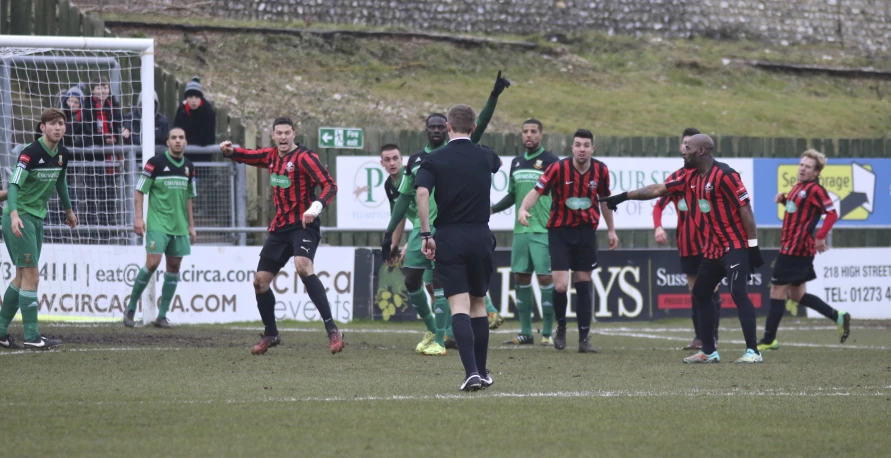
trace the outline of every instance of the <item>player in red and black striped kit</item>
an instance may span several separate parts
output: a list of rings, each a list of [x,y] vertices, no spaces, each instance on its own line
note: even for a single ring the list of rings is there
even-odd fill
[[[817,296],[806,293],[806,283],[816,278],[813,263],[816,252],[822,253],[828,250],[826,238],[838,216],[828,192],[818,182],[819,175],[826,164],[826,156],[816,150],[806,150],[801,157],[798,170],[798,181],[787,194],[779,193],[774,200],[786,207],[782,228],[780,253],[775,263],[772,277],[771,302],[763,339],[759,343],[758,350],[779,349],[779,343],[776,339],[777,330],[784,312],[787,297],[822,314],[836,323],[842,344],[846,341],[850,332],[850,314],[833,308]],[[825,219],[820,230],[815,229],[824,214]]]
[[[619,241],[613,224],[613,213],[605,204],[597,205],[598,197],[610,196],[610,177],[606,164],[593,158],[594,146],[594,136],[589,130],[580,129],[574,135],[571,157],[553,163],[539,179],[535,186],[524,198],[518,213],[518,221],[525,226],[529,226],[530,211],[542,194],[551,193],[552,201],[550,216],[547,224],[549,248],[554,286],[554,312],[558,325],[553,343],[555,349],[562,350],[566,345],[566,312],[568,304],[567,294],[571,270],[573,285],[576,290],[576,309],[579,332],[579,353],[596,353],[588,338],[593,311],[592,272],[597,263],[596,231],[602,214],[607,226],[610,250],[616,249]]]
[[[324,287],[314,272],[313,260],[321,237],[318,217],[324,207],[330,204],[336,194],[338,187],[314,151],[294,143],[296,134],[293,123],[288,117],[278,117],[273,124],[273,136],[276,146],[257,150],[249,150],[233,147],[230,141],[221,142],[220,148],[226,157],[238,162],[269,170],[276,214],[269,227],[269,235],[264,244],[253,283],[260,313],[265,329],[260,342],[252,349],[252,354],[263,354],[270,348],[281,343],[275,322],[275,297],[269,284],[293,256],[297,273],[301,278],[311,299],[323,320],[328,334],[330,351],[335,354],[343,350],[343,337],[333,319]],[[321,187],[321,193],[317,198],[314,192],[316,187]]]
[[[699,308],[700,324],[714,322],[716,313],[710,296],[724,277],[728,278],[731,295],[737,309],[747,348],[743,356],[735,361],[741,363],[761,363],[763,358],[757,348],[755,308],[747,294],[747,278],[764,263],[757,243],[755,222],[748,193],[737,172],[725,164],[714,160],[714,142],[708,135],[696,134],[684,144],[684,166],[689,170],[683,178],[663,184],[657,184],[604,199],[612,210],[626,200],[649,200],[669,193],[682,192],[695,199],[698,209],[694,216],[694,223],[699,230],[706,231],[707,239],[693,292],[694,306]],[[684,359],[684,363],[715,363],[721,360],[715,347],[714,327],[701,325],[699,329],[703,345],[702,351]]]
[[[656,242],[661,245],[667,244],[667,237],[662,225],[662,212],[670,204],[674,204],[678,216],[677,221],[676,240],[682,272],[687,276],[688,290],[692,293],[700,263],[702,259],[702,247],[705,242],[705,236],[703,232],[697,229],[693,221],[694,215],[698,208],[691,199],[686,198],[686,192],[666,194],[660,197],[653,209],[653,216]],[[682,348],[686,350],[702,350],[698,321],[698,307],[692,307],[691,312],[695,335],[691,343]],[[715,338],[717,342],[720,317],[721,298],[716,290],[712,297],[715,308]],[[681,138],[681,146],[693,136],[701,132],[694,128],[688,128],[683,131]],[[687,168],[681,168],[667,178],[666,182],[676,181],[686,174]]]

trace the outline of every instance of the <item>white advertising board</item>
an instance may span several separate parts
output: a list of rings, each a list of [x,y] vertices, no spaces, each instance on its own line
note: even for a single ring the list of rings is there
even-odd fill
[[[387,176],[380,164],[378,156],[343,156],[337,158],[337,228],[348,229],[385,230],[390,218],[389,206],[384,190],[384,183]],[[655,183],[662,183],[672,173],[683,165],[682,158],[612,157],[599,158],[606,163],[610,171],[611,190],[613,194],[631,190]],[[653,229],[652,210],[656,201],[628,201],[620,206],[615,218],[616,229]],[[506,195],[510,165],[513,156],[502,156],[502,169],[494,175],[490,197],[492,203],[497,202]],[[719,159],[735,169],[740,175],[753,200],[754,198],[753,159]],[[513,230],[516,214],[513,208],[491,216],[490,228],[494,230]],[[674,207],[670,206],[663,212],[663,227],[670,228],[676,227],[677,217]],[[605,230],[605,223],[599,226]]]
[[[891,248],[840,248],[830,250],[815,257],[814,263],[817,279],[807,284],[808,292],[819,297],[836,309],[847,311],[856,319],[891,319]],[[824,317],[818,313],[808,309],[808,317]]]
[[[145,263],[145,248],[138,246],[44,245],[39,263],[41,276],[38,291],[40,315],[47,318],[69,320],[120,320],[126,309],[133,283],[139,270]],[[260,320],[252,284],[261,246],[245,247],[225,246],[219,247],[192,246],[192,255],[183,258],[180,280],[168,314],[173,323],[221,323]],[[348,322],[352,319],[355,263],[354,247],[319,247],[315,259],[315,272],[326,289],[333,316],[337,321]],[[272,286],[276,299],[276,316],[277,320],[319,321],[320,317],[294,270],[293,263],[288,263],[276,278]],[[15,268],[5,257],[0,263],[0,274],[5,289],[14,276]],[[156,297],[160,300],[165,265],[163,261],[155,275],[158,280]],[[136,315],[141,317],[141,303]]]

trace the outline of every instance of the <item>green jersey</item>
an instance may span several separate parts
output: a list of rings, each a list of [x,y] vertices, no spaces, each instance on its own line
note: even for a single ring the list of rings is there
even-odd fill
[[[536,151],[532,153],[527,152],[513,159],[511,163],[508,192],[515,196],[515,211],[518,215],[523,199],[535,186],[539,179],[551,164],[558,162],[559,158],[554,154],[541,147]],[[547,224],[549,219],[552,202],[550,194],[545,194],[540,197],[538,201],[530,210],[531,218],[528,219],[529,227],[520,224],[518,218],[515,223],[514,234],[531,233],[547,233]]]
[[[42,137],[37,141],[26,145],[20,154],[9,183],[18,185],[19,188],[16,207],[19,212],[24,212],[43,220],[47,213],[47,204],[54,188],[65,181],[65,175],[70,158],[70,152],[63,145],[57,145],[56,150],[50,150],[45,144]],[[8,205],[3,213],[8,215],[11,211]]]
[[[164,233],[169,235],[182,236],[188,235],[188,224],[187,201],[197,196],[195,181],[196,173],[192,162],[185,157],[178,159],[173,158],[168,151],[161,155],[157,155],[149,159],[136,185],[137,191],[150,195],[148,204],[147,231]]]
[[[416,174],[420,167],[426,155],[445,146],[448,143],[444,143],[438,148],[434,149],[430,149],[429,145],[422,150],[411,155],[404,170],[404,175],[398,191],[400,194],[404,194],[412,196],[416,196],[415,182]],[[412,224],[414,228],[421,228],[420,223],[416,199],[412,198],[406,213],[406,217]],[[430,224],[432,226],[437,214],[437,207],[434,198],[435,189],[429,196],[429,210]]]

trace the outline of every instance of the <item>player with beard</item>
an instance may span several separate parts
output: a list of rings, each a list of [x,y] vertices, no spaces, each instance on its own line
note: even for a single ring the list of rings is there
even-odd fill
[[[714,161],[714,141],[708,135],[696,134],[684,144],[683,153],[687,174],[663,184],[656,184],[603,199],[611,209],[616,209],[619,204],[627,200],[650,200],[671,193],[685,193],[689,202],[695,201],[699,209],[693,220],[699,230],[706,232],[706,245],[693,290],[694,306],[699,308],[699,330],[703,348],[695,354],[684,359],[684,363],[718,363],[720,358],[715,346],[714,327],[706,324],[715,322],[715,312],[712,297],[713,291],[724,278],[728,279],[730,292],[737,309],[747,349],[736,363],[760,363],[764,361],[757,347],[755,309],[747,293],[747,280],[755,269],[764,264],[758,247],[756,225],[748,193],[737,172],[724,163]]]
[[[667,237],[662,225],[662,215],[664,208],[673,203],[676,209],[677,216],[677,228],[676,239],[682,271],[687,276],[688,284],[688,289],[692,295],[698,269],[702,259],[702,247],[705,242],[704,234],[696,228],[693,220],[694,214],[698,209],[692,202],[685,198],[684,193],[674,193],[661,196],[652,210],[655,229],[655,239],[659,245],[667,245]],[[702,344],[699,332],[698,313],[697,307],[692,307],[692,318],[695,335],[691,343],[682,349],[686,350],[701,350]],[[716,290],[712,297],[715,308],[715,338],[717,342],[721,302],[720,296]],[[681,147],[693,136],[700,133],[696,128],[687,128],[682,132]],[[687,169],[683,167],[668,177],[667,181],[672,181],[685,174]]]
[[[434,113],[426,118],[426,132],[428,143],[423,149],[411,155],[405,168],[404,175],[399,189],[400,195],[394,205],[390,221],[381,246],[384,258],[387,259],[396,254],[396,245],[393,232],[406,215],[413,224],[413,231],[409,234],[404,262],[405,276],[405,285],[408,292],[410,301],[420,317],[424,321],[428,331],[420,343],[416,346],[416,350],[426,355],[446,355],[446,348],[457,348],[453,339],[446,340],[451,314],[450,308],[442,289],[428,274],[427,280],[433,280],[435,318],[431,313],[424,287],[425,280],[424,275],[427,270],[433,271],[434,263],[423,254],[416,200],[415,179],[422,162],[429,154],[445,146],[448,139],[447,120],[444,114]],[[471,140],[475,144],[479,142],[494,112],[498,97],[511,84],[499,71],[492,91],[486,105],[480,113]],[[486,296],[486,306],[490,328],[497,328],[503,321],[488,296]],[[437,211],[433,193],[430,197],[430,214],[431,222],[435,221]]]

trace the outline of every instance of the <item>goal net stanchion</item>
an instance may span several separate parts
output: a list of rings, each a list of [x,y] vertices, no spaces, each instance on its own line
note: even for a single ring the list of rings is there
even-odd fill
[[[109,282],[99,271],[108,268],[111,273],[116,265],[144,264],[144,252],[135,260],[133,246],[139,242],[132,229],[134,216],[133,195],[137,174],[155,153],[154,98],[154,41],[150,39],[83,37],[49,37],[0,35],[0,168],[5,187],[23,147],[38,138],[40,113],[47,108],[61,108],[70,121],[63,143],[72,153],[67,174],[72,202],[81,224],[73,231],[65,225],[58,199],[53,196],[45,224],[45,240],[40,261],[41,276],[38,291],[42,316],[64,319],[120,320],[126,306],[125,298],[136,277],[131,268]],[[143,323],[148,324],[156,315],[156,274],[142,296]],[[7,265],[0,268],[0,276],[8,286],[16,266]],[[133,119],[127,124],[126,114],[142,114],[138,123]],[[139,143],[134,142],[134,124],[139,126]],[[125,138],[123,130],[126,123],[131,136]],[[148,205],[143,204],[144,220]]]

